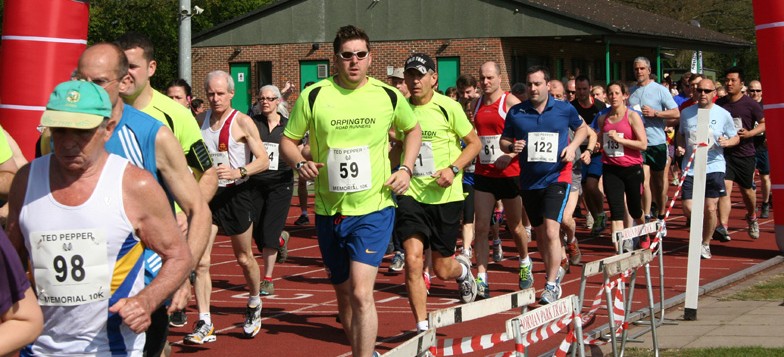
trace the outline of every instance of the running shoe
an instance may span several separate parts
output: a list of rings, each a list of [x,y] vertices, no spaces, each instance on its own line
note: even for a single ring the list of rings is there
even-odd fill
[[[557,301],[561,296],[561,288],[559,284],[552,285],[550,284],[546,284],[539,301],[540,305],[545,305]]]
[[[301,226],[306,225],[310,223],[309,218],[307,214],[302,214],[294,223],[296,224],[294,225]]]
[[[568,258],[564,258],[563,260],[562,258],[560,265],[560,269],[562,269],[567,273],[571,272],[570,271],[570,264]]]
[[[606,216],[604,213],[600,213],[594,220],[591,232],[593,236],[599,236],[606,228]]]
[[[590,212],[588,212],[588,214],[586,216],[586,229],[592,229],[595,221],[594,217],[592,216]]]
[[[187,323],[187,316],[185,312],[185,310],[178,310],[174,312],[169,316],[169,325],[172,327],[182,327],[186,325]]]
[[[534,278],[532,272],[532,263],[525,265],[519,265],[519,289],[525,289],[529,288],[533,286]]]
[[[278,254],[276,260],[277,263],[283,263],[287,259],[288,253],[288,242],[291,235],[286,231],[282,231],[279,241]]]
[[[388,270],[396,272],[402,271],[405,265],[405,254],[401,252],[396,252],[393,258],[390,266]]]
[[[251,338],[257,335],[260,330],[261,326],[261,304],[257,305],[259,306],[253,307],[247,306],[244,314],[245,318],[243,326],[243,331],[246,338]]]
[[[758,239],[760,234],[759,229],[759,225],[758,220],[757,218],[751,219],[747,216],[746,218],[748,223],[748,232],[749,236],[753,239]]]
[[[465,247],[461,249],[460,254],[466,256],[469,260],[472,259],[473,255],[473,251],[470,246],[469,247]]]
[[[212,323],[208,324],[203,320],[198,320],[195,325],[194,332],[185,336],[184,340],[188,343],[199,344],[203,344],[207,342],[215,342],[217,338],[214,332],[214,326]]]
[[[260,295],[264,296],[273,295],[274,295],[274,283],[271,281],[266,280],[262,280],[260,284]]]
[[[710,246],[707,244],[702,244],[701,247],[701,258],[704,259],[711,259],[712,257],[710,249]]]
[[[769,218],[770,212],[770,204],[768,203],[762,203],[760,211],[760,218]]]
[[[504,211],[502,210],[494,210],[493,217],[494,224],[502,224],[504,221]]]
[[[525,230],[527,234],[527,243],[532,243],[530,242],[534,239],[533,235],[533,231],[531,226],[527,226],[526,225]]]
[[[720,241],[721,242],[727,242],[731,241],[731,239],[726,229],[723,225],[719,224],[715,229],[712,238]]]
[[[430,293],[429,291],[431,286],[431,280],[430,276],[427,272],[423,272],[423,279],[426,289],[427,295],[431,294]]]
[[[579,265],[581,261],[581,252],[576,238],[571,242],[566,244],[566,251],[569,258],[570,264],[575,265]]]
[[[492,244],[492,257],[493,261],[497,263],[502,261],[503,259],[503,252],[500,237],[499,239],[495,239]]]
[[[477,295],[477,300],[482,299],[486,299],[490,298],[490,293],[488,284],[480,277],[476,277]]]
[[[472,302],[476,299],[477,295],[477,285],[471,272],[471,265],[469,260],[465,256],[461,255],[458,255],[454,258],[467,269],[467,276],[463,279],[458,278],[456,280],[458,284],[461,301],[468,303]]]

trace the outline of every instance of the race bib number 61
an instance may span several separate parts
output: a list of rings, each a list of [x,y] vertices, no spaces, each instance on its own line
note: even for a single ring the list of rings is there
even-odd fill
[[[331,192],[357,192],[370,189],[372,184],[371,175],[371,167],[369,155],[369,148],[365,146],[349,148],[331,148],[328,154],[327,163],[328,170],[329,188]]]
[[[106,239],[102,231],[85,229],[81,230],[43,232],[32,232],[30,237],[33,268],[39,304],[46,306],[74,306],[108,299],[111,287],[111,274],[108,264]]]

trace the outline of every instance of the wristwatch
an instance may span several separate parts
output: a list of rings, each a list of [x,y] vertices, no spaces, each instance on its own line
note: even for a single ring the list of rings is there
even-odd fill
[[[456,175],[460,172],[460,168],[457,168],[459,167],[452,165],[447,166],[450,168],[454,175]]]
[[[307,161],[302,161],[297,163],[296,163],[295,167],[298,171],[299,170],[306,165]]]
[[[247,169],[244,167],[239,167],[238,169],[240,173],[240,177],[241,179],[246,177],[247,175]]]

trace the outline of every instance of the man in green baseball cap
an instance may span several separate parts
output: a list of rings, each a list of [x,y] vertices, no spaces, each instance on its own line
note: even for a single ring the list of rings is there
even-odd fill
[[[53,152],[38,158],[20,169],[13,182],[9,197],[8,236],[24,261],[30,261],[29,272],[33,275],[37,299],[44,317],[42,335],[29,346],[29,355],[36,356],[80,354],[101,355],[110,354],[141,355],[145,341],[144,333],[151,324],[150,314],[182,285],[192,268],[192,256],[174,218],[166,194],[150,173],[133,165],[126,159],[106,151],[105,146],[117,122],[108,120],[112,113],[110,97],[102,87],[87,81],[70,81],[59,84],[51,95],[40,123],[51,132]],[[145,284],[143,265],[145,247],[160,255],[163,263],[158,274],[149,284]]]
[[[41,119],[41,125],[46,127],[55,128],[92,129],[100,125],[104,120],[108,120],[111,115],[112,105],[106,91],[101,87],[91,82],[85,81],[68,81],[58,85],[51,95],[45,111]]]

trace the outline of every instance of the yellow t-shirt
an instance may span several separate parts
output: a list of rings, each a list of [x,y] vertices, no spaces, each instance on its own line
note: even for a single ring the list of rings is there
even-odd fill
[[[306,132],[310,130],[310,144],[313,161],[325,164],[315,181],[316,189],[315,213],[322,215],[333,215],[338,213],[349,216],[365,215],[394,205],[390,189],[383,185],[391,174],[388,156],[388,130],[393,126],[407,132],[417,124],[410,106],[399,91],[369,76],[367,83],[358,89],[350,90],[338,86],[332,78],[320,81],[303,91],[295,104],[283,135],[295,140],[301,140]]]

